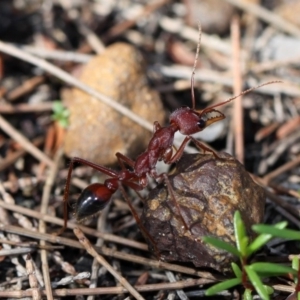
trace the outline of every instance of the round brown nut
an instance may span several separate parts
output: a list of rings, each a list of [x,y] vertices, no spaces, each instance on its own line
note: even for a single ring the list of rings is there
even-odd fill
[[[113,164],[117,161],[115,153],[120,151],[123,155],[134,157],[146,148],[152,133],[103,103],[99,100],[80,90],[74,88],[72,101],[69,107],[70,112],[69,125],[65,140],[64,149],[66,154],[71,157],[76,156],[89,160],[95,163],[109,165]],[[163,122],[165,116],[161,101],[157,92],[149,87],[145,73],[145,68],[143,59],[141,53],[131,45],[123,43],[116,43],[106,49],[104,53],[90,60],[84,68],[81,75],[80,80],[100,92],[124,105],[132,111],[152,123],[153,121]]]
[[[144,234],[150,248],[160,259],[168,261],[191,262],[197,267],[210,267],[222,272],[229,271],[230,263],[236,259],[226,251],[218,249],[203,242],[201,237],[206,236],[216,237],[235,246],[235,240],[233,222],[233,217],[236,210],[240,211],[243,220],[248,231],[248,235],[253,238],[253,233],[250,229],[252,224],[262,222],[264,213],[265,197],[264,189],[254,182],[242,164],[227,153],[219,153],[220,159],[216,159],[213,155],[194,154],[184,155],[177,164],[174,173],[168,176],[175,198],[171,197],[165,185],[160,185],[150,192],[145,204],[141,219],[146,234]],[[186,230],[184,221],[188,227]]]

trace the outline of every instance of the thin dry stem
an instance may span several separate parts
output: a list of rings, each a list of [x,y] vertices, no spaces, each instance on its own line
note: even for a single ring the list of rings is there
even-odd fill
[[[101,232],[91,228],[85,226],[81,226],[81,230],[85,233],[95,237],[102,238],[107,241],[121,244],[138,249],[143,250],[148,250],[148,246],[144,243],[137,242],[129,239],[120,237],[116,235]],[[29,209],[13,204],[0,201],[0,206],[8,210],[14,211],[27,216],[42,220],[49,223],[54,224],[61,226],[63,225],[64,221],[63,219],[57,218],[46,214],[42,214],[36,211]],[[78,226],[73,223],[68,222],[67,228],[73,229]]]
[[[54,163],[50,169],[50,171],[44,186],[41,204],[41,213],[46,214],[48,209],[49,201],[51,190],[55,181],[58,170],[59,162],[62,157],[62,152],[61,150],[57,152],[54,161]],[[47,295],[47,299],[53,299],[53,295],[52,292],[50,275],[48,261],[48,251],[45,249],[41,249],[41,254],[42,268]],[[39,231],[42,233],[46,233],[46,225],[45,221],[41,220],[39,222]],[[40,244],[41,248],[47,246],[46,241],[42,240],[41,239]]]
[[[41,58],[72,62],[81,63],[87,63],[90,59],[94,57],[94,55],[79,53],[72,51],[67,51],[52,49],[47,49],[40,47],[36,47],[25,45],[19,45],[18,43],[17,47],[23,50],[24,51]],[[8,45],[15,47],[17,46],[16,45],[8,43]]]
[[[24,149],[19,149],[12,153],[11,153],[4,158],[1,162],[0,168],[0,172],[6,169],[13,164],[21,157],[22,157],[26,154],[26,150]],[[37,147],[41,145],[44,141],[44,137],[38,137],[32,141],[32,144]]]
[[[185,293],[182,289],[178,289],[177,288],[176,293],[181,300],[187,300],[189,299]],[[167,271],[165,272],[167,277],[170,282],[175,282],[177,281],[173,273],[174,272],[169,271]]]
[[[100,266],[96,258],[94,258],[91,269],[90,285],[88,286],[91,288],[93,288],[97,287],[97,282]],[[107,219],[108,212],[110,207],[110,203],[109,205],[105,207],[98,219],[97,226],[97,230],[100,231],[105,231]],[[105,241],[101,238],[98,238],[95,245],[98,247],[99,247],[103,246],[104,242]],[[94,296],[90,296],[86,299],[89,300],[94,300],[95,298]]]
[[[51,167],[53,165],[53,161],[40,150],[22,134],[17,130],[8,122],[0,115],[0,128],[14,140],[18,142],[25,150],[33,156],[40,161],[44,162],[46,164]]]
[[[269,24],[276,28],[292,35],[299,38],[300,36],[300,29],[296,26],[271,11],[266,9],[261,6],[260,5],[249,2],[237,0],[225,0],[229,3],[249,13],[254,15]]]
[[[19,113],[17,114],[23,113],[36,112],[34,113],[43,112],[52,111],[53,107],[53,102],[43,102],[45,103],[40,103],[30,104],[26,103],[18,104],[13,104],[15,105],[9,104],[1,103],[0,110],[0,114],[14,114]]]
[[[93,50],[98,54],[100,54],[104,52],[105,48],[105,46],[98,36],[89,28],[86,25],[79,21],[77,21],[78,24],[81,32],[82,34],[86,39],[86,40]]]
[[[144,6],[142,11],[139,15],[132,19],[121,22],[111,28],[108,32],[107,37],[111,39],[113,37],[115,37],[121,34],[136,24],[137,21],[147,16],[152,13],[159,8],[169,2],[169,0],[159,0],[154,2],[150,2],[150,4]]]
[[[27,255],[26,260],[26,268],[28,276],[30,288],[31,288],[32,295],[32,299],[34,300],[38,300],[42,299],[41,297],[41,293],[35,271],[35,266],[30,255]],[[47,299],[51,299],[52,298],[48,298],[48,290],[47,292]]]
[[[232,19],[231,28],[231,33],[233,53],[233,72],[234,86],[233,90],[235,95],[239,95],[242,91],[242,74],[241,70],[240,43],[240,29],[239,20],[237,16]],[[234,102],[234,115],[233,122],[235,145],[235,155],[238,160],[242,163],[244,162],[244,125],[243,127],[244,121],[243,114],[242,97],[238,97]]]
[[[268,198],[276,204],[276,205],[281,207],[285,211],[289,214],[297,218],[295,218],[293,219],[293,223],[300,228],[299,214],[297,210],[291,205],[286,201],[282,199],[278,196],[274,194],[269,190],[268,183],[263,179],[252,174],[252,177],[256,182],[264,187],[265,187],[265,191]]]
[[[74,228],[74,233],[77,237],[80,242],[84,247],[88,253],[92,256],[112,274],[115,278],[122,286],[128,290],[132,296],[139,300],[143,300],[144,299],[129,282],[110,265],[104,258],[104,257],[98,254],[89,241],[84,235],[82,231],[78,228]]]
[[[281,174],[286,172],[294,168],[298,165],[300,164],[300,155],[299,155],[292,160],[282,165],[276,169],[271,172],[270,172],[263,177],[263,181],[267,184],[273,179],[280,175]]]
[[[178,281],[174,283],[162,283],[143,285],[139,285],[135,286],[135,289],[140,292],[146,292],[166,290],[174,290],[196,286],[199,286],[213,282],[212,280],[204,279],[186,279],[188,280]],[[129,292],[120,286],[118,287],[110,287],[90,289],[91,288],[71,289],[61,289],[53,290],[54,296],[61,297],[71,296],[86,295],[100,295],[121,294]],[[31,291],[0,291],[0,298],[21,298],[31,296]],[[45,290],[42,290],[42,295],[46,295]]]
[[[34,251],[35,250],[34,248],[30,248],[24,247],[25,248],[8,249],[1,249],[0,252],[0,257],[5,256],[14,256],[28,254]],[[10,244],[9,241],[2,240],[1,243]]]
[[[282,67],[287,67],[291,64],[292,65],[299,65],[300,60],[300,56],[296,56],[298,57],[293,57],[279,60],[275,60],[262,62],[257,63],[252,66],[250,70],[255,73],[258,74],[264,72],[271,71],[277,68]]]
[[[6,99],[10,101],[14,101],[16,100],[25,94],[30,92],[31,91],[38,85],[39,85],[45,81],[45,77],[43,76],[35,76],[25,81],[19,86],[13,90],[9,92],[6,96]]]
[[[167,263],[160,261],[149,259],[135,255],[130,254],[118,251],[105,247],[100,247],[102,248],[95,247],[98,252],[104,255],[144,265],[151,267],[160,269],[164,269],[196,276],[209,279],[217,279],[217,277],[208,272],[204,272],[196,270],[196,269],[173,264]],[[18,235],[26,236],[30,238],[44,240],[50,242],[81,249],[85,248],[80,244],[80,243],[71,239],[66,238],[49,234],[36,232],[34,231],[11,225],[0,224],[0,230],[11,233],[20,234]]]
[[[4,42],[0,41],[0,51],[12,56],[16,57],[27,62],[39,67],[60,79],[66,83],[76,87],[96,98],[100,100],[107,105],[129,118],[133,121],[152,132],[153,126],[150,122],[146,121],[142,118],[134,113],[129,109],[125,107],[109,97],[91,88],[66,72],[52,64],[42,59],[35,57],[28,53],[11,45]],[[1,126],[2,121],[0,125]]]
[[[196,43],[198,42],[199,35],[197,30],[192,27],[186,26],[179,20],[164,16],[160,21],[160,26],[165,30],[169,32],[179,34],[182,38],[190,40]],[[219,38],[212,35],[208,35],[202,32],[201,43],[201,47],[206,47],[210,49],[216,50],[226,55],[230,56],[232,50],[229,44],[225,42]]]

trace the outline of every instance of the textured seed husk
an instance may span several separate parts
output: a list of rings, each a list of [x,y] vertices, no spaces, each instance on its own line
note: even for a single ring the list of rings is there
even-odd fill
[[[148,233],[145,237],[150,247],[159,258],[166,261],[191,262],[197,267],[210,267],[222,272],[229,271],[230,263],[237,259],[227,252],[208,245],[202,241],[202,236],[210,236],[219,238],[235,246],[235,240],[233,222],[234,211],[239,210],[250,238],[254,238],[250,225],[262,222],[264,213],[265,197],[264,189],[254,182],[242,164],[227,153],[219,153],[221,159],[217,159],[211,154],[194,154],[184,155],[177,164],[173,174],[168,177],[172,187],[176,201],[171,197],[165,185],[161,184],[151,191],[146,201],[141,218],[142,224]],[[189,229],[185,228],[182,217]]]

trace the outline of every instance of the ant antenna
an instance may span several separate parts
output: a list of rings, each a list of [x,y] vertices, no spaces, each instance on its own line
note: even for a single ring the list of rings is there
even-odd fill
[[[199,35],[197,47],[194,64],[193,67],[192,75],[191,80],[191,89],[192,107],[193,111],[195,108],[195,98],[194,85],[194,81],[195,71],[197,63],[200,50],[201,41],[201,37],[202,31],[201,24],[202,23],[198,22],[198,27]]]
[[[239,97],[249,93],[250,92],[257,89],[262,87],[268,85],[276,83],[282,83],[282,81],[278,80],[274,80],[276,81],[270,81],[259,85],[248,89],[242,92],[238,95],[234,96],[223,102],[216,104],[205,109],[201,111],[200,112],[201,115],[206,113],[206,112],[211,110],[217,107],[221,106],[234,100]]]

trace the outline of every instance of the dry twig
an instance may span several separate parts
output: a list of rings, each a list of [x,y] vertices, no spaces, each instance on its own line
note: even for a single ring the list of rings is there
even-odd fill
[[[135,255],[130,254],[118,251],[105,247],[99,248],[95,247],[98,252],[104,255],[144,265],[155,268],[171,270],[172,271],[191,275],[201,277],[207,279],[211,279],[215,280],[219,277],[217,277],[208,272],[199,271],[193,268],[178,265],[155,260],[153,259],[149,259]],[[67,238],[56,236],[49,234],[36,232],[15,226],[12,225],[0,224],[0,230],[7,232],[12,233],[18,234],[22,236],[26,236],[30,238],[38,239],[75,248],[81,249],[85,248],[78,242]]]
[[[53,161],[40,150],[22,134],[17,130],[8,122],[0,115],[0,128],[10,136],[14,140],[21,144],[22,147],[29,153],[39,160],[42,161],[49,166],[53,166]]]
[[[96,252],[92,245],[87,239],[79,228],[74,228],[74,232],[80,242],[84,247],[88,253],[92,256],[102,265],[117,279],[120,284],[130,292],[132,296],[139,300],[143,300],[144,299],[131,285],[122,275],[115,271],[113,267],[100,255]]]
[[[259,5],[250,2],[235,0],[226,0],[226,1],[239,8],[251,14],[252,14],[276,28],[292,35],[296,37],[300,37],[300,31],[298,27],[290,23],[274,13],[266,9]]]
[[[50,63],[44,60],[34,56],[4,42],[0,41],[0,51],[1,51],[10,55],[18,58],[39,67],[67,83],[80,89],[96,98],[100,100],[117,111],[126,116],[136,123],[149,130],[152,131],[153,127],[152,124],[146,121],[134,113],[129,109],[123,106],[114,100],[95,90],[91,88],[66,72]]]
[[[240,35],[239,20],[237,16],[232,20],[231,27],[231,31],[233,54],[233,70],[234,86],[233,90],[235,95],[239,95],[242,91],[242,76],[240,52]],[[234,102],[234,119],[233,123],[235,142],[235,154],[238,160],[242,163],[244,162],[244,139],[243,137],[244,133],[243,120],[244,122],[243,114],[242,97],[238,97]]]

